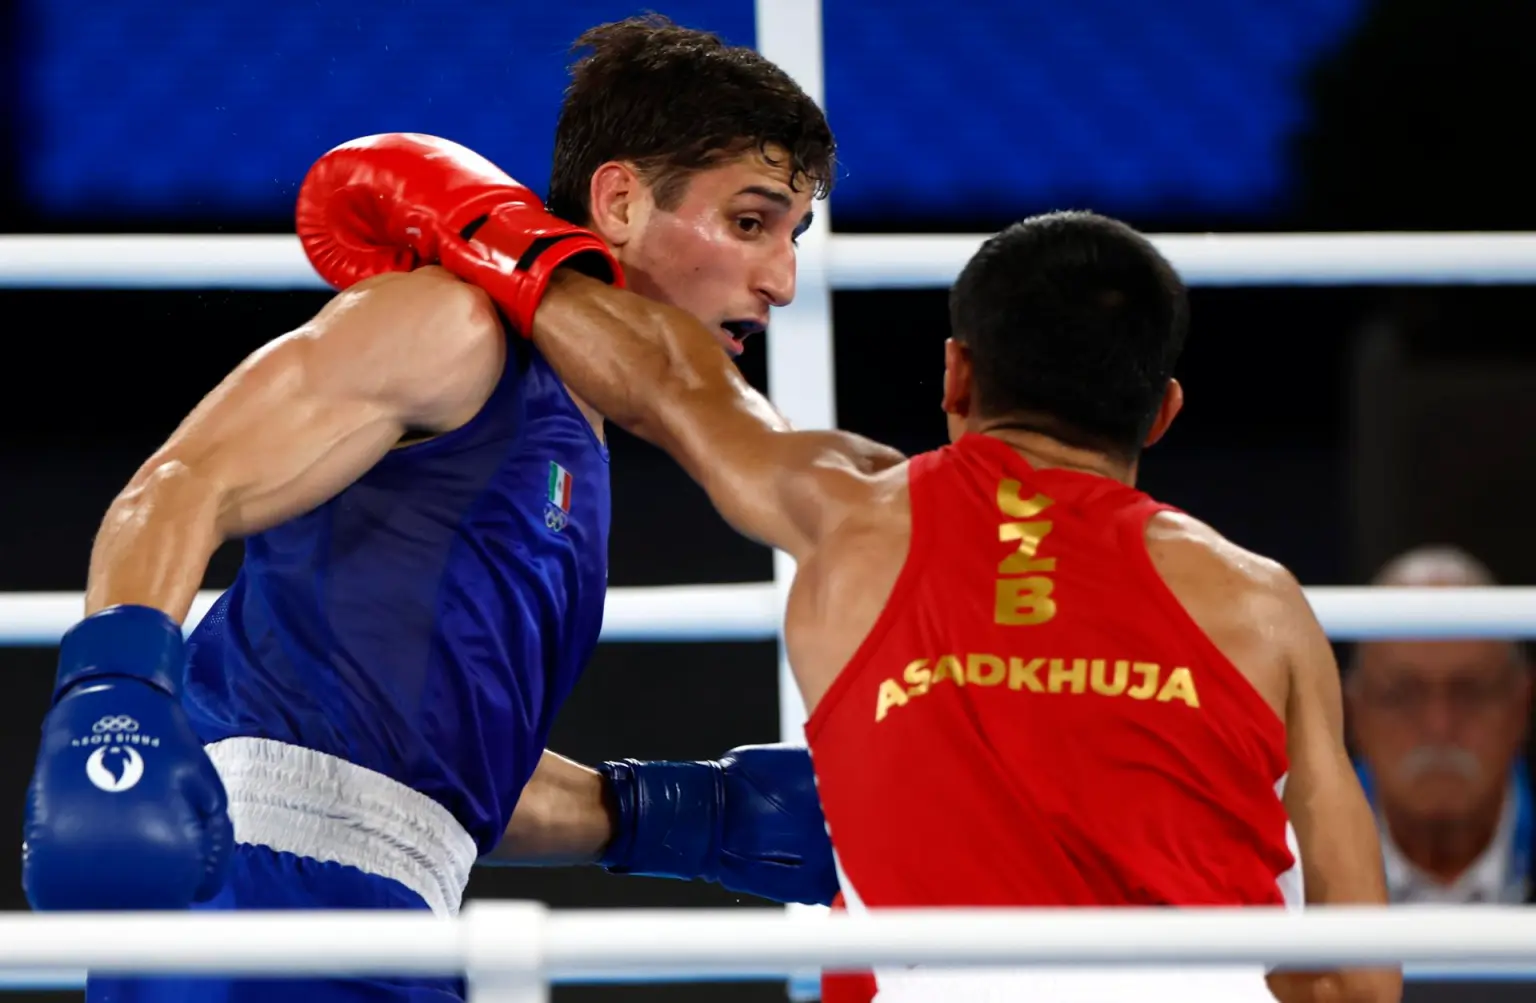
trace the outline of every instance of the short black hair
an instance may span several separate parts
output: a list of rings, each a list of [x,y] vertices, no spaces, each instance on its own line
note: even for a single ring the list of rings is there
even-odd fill
[[[611,160],[631,160],[653,188],[658,205],[670,210],[681,200],[692,173],[754,149],[767,155],[771,145],[781,148],[789,159],[792,189],[809,183],[820,197],[830,189],[835,168],[835,141],[822,110],[784,71],[749,47],[730,46],[714,34],[681,27],[657,14],[597,26],[578,37],[571,51],[590,50],[573,65],[558,121],[548,206],[557,216],[580,225],[589,222],[591,177],[598,167]]]
[[[1187,337],[1188,294],[1176,271],[1145,237],[1122,222],[1087,212],[1070,211],[1036,216],[1014,224],[987,240],[962,271],[949,296],[952,335],[972,356],[974,402],[979,418],[1015,418],[1019,424],[1077,446],[1134,460],[1147,436]]]

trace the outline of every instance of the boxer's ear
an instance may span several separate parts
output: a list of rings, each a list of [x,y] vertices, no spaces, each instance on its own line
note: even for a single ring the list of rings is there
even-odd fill
[[[589,186],[589,227],[615,249],[626,245],[642,227],[650,206],[649,192],[632,165],[618,160],[602,164],[593,174]]]
[[[964,345],[951,338],[945,341],[945,368],[942,407],[946,414],[962,419],[970,417],[971,408],[973,368],[970,353]]]
[[[1182,408],[1184,400],[1182,388],[1177,380],[1170,378],[1164,392],[1163,399],[1152,425],[1143,443],[1144,447],[1150,447],[1160,440]]]

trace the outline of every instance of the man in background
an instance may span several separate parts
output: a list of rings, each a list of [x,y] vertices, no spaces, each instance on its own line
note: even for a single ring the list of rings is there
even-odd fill
[[[1515,639],[1384,640],[1358,644],[1345,690],[1361,779],[1377,813],[1390,899],[1393,903],[1518,903],[1532,900],[1531,860],[1534,841],[1532,795],[1523,754],[1532,698],[1530,671],[1524,649]],[[1384,565],[1372,585],[1410,587],[1484,587],[1497,585],[1487,566],[1458,548],[1425,546],[1410,550]]]

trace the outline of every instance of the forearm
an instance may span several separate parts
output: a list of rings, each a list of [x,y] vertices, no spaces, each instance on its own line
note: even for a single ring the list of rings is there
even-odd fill
[[[678,438],[688,431],[693,415],[692,401],[707,399],[717,406],[723,402],[769,428],[788,430],[790,426],[762,396],[752,391],[716,340],[700,322],[680,310],[642,298],[568,270],[557,273],[535,315],[531,336],[536,346],[572,391],[617,425],[678,456]]]
[[[1386,907],[1389,903],[1380,837],[1375,818],[1345,748],[1343,706],[1338,669],[1327,638],[1294,579],[1288,575],[1281,586],[1293,619],[1288,632],[1280,634],[1293,645],[1290,661],[1290,688],[1286,710],[1287,753],[1290,765],[1284,793],[1285,809],[1295,831],[1308,907]],[[1401,968],[1396,966],[1311,972],[1278,973],[1271,978],[1271,991],[1285,1003],[1397,1003],[1402,993]]]
[[[183,462],[158,456],[144,467],[111,504],[101,524],[93,546],[85,601],[87,615],[123,603],[157,608],[179,623],[185,621],[213,553],[223,540],[217,528],[218,491]]]
[[[835,430],[798,432],[746,381],[708,330],[683,312],[573,273],[556,276],[534,318],[531,335],[536,346],[571,390],[615,424],[663,449],[702,487],[721,516],[741,534],[802,560],[845,514],[867,507],[872,475],[904,461],[896,451]]]
[[[521,795],[502,841],[482,863],[508,865],[547,866],[591,864],[597,861],[613,836],[615,810],[602,777],[594,770],[546,750]]]

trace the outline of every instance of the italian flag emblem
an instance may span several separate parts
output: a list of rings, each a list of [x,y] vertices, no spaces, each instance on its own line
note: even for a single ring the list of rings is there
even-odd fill
[[[569,513],[572,487],[572,476],[568,471],[557,463],[551,462],[549,473],[548,496],[550,502],[564,512]]]

